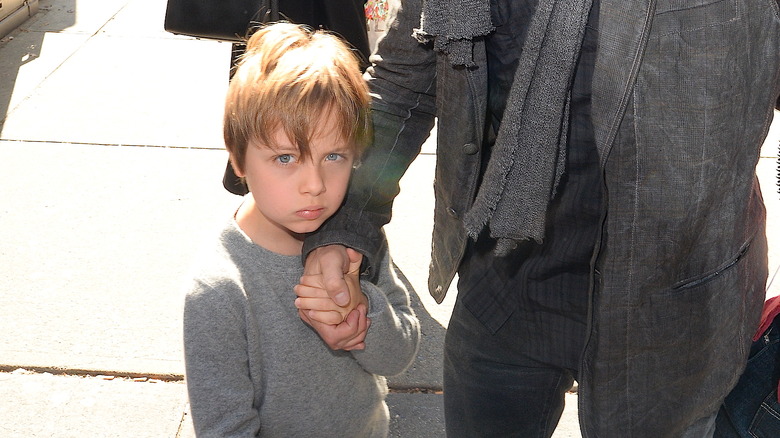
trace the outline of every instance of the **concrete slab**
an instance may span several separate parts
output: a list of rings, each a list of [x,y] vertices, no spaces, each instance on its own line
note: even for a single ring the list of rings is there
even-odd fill
[[[0,356],[6,365],[59,367],[168,374],[182,374],[180,338],[182,292],[193,252],[221,223],[240,199],[224,191],[219,184],[227,157],[224,151],[115,147],[14,142],[0,142],[0,177],[4,189],[0,193],[0,267],[0,300],[3,316],[0,320]]]
[[[386,399],[390,412],[390,429],[389,438],[436,438],[445,436],[443,405],[443,396],[439,394],[416,394],[390,393]]]
[[[99,437],[106,438],[176,438],[181,424],[186,400],[186,386],[182,383],[144,382],[115,378],[111,380],[95,377],[59,376],[48,374],[30,374],[20,371],[11,373],[0,373],[0,399],[5,401],[0,412],[0,436],[7,438],[42,438],[46,437],[67,438]]]
[[[582,436],[579,426],[578,413],[578,397],[576,393],[567,393],[565,396],[565,404],[563,413],[556,429],[551,437],[552,438],[581,438]]]
[[[91,35],[97,32],[114,16],[131,1],[128,0],[40,0],[40,13],[24,26],[28,30],[36,32],[57,32],[80,33]]]
[[[4,59],[0,66],[0,134],[2,130],[3,122],[7,114],[12,112],[14,108],[30,96],[39,85],[69,57],[79,49],[89,37],[83,34],[65,34],[34,32],[18,32],[13,43],[0,44],[0,59]]]
[[[193,38],[183,36],[179,36],[169,33],[164,30],[164,22],[165,12],[167,5],[167,1],[151,0],[129,0],[124,7],[101,28],[99,32],[115,36],[122,36],[138,38],[167,38],[192,40]]]
[[[229,60],[229,46],[212,42],[176,39],[147,39],[116,37],[101,34],[90,38],[7,116],[2,129],[2,138],[14,140],[105,144],[169,146],[222,149],[221,123]]]

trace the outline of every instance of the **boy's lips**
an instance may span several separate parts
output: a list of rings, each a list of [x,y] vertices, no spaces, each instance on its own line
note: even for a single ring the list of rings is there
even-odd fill
[[[310,220],[314,220],[319,218],[324,212],[324,207],[307,207],[296,212],[295,214],[304,219]]]

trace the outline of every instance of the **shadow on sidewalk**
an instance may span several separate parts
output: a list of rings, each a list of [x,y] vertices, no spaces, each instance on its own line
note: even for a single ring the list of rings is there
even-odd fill
[[[0,66],[0,134],[7,116],[12,110],[11,101],[17,82],[21,68],[26,64],[34,60],[40,56],[44,38],[47,33],[61,31],[75,24],[75,12],[77,5],[77,0],[58,0],[56,9],[68,11],[68,14],[59,14],[58,17],[68,17],[64,19],[52,20],[52,27],[46,26],[46,30],[30,30],[31,26],[39,21],[53,9],[52,0],[40,0],[38,12],[12,32],[0,40],[0,50],[2,54],[2,66]]]
[[[442,363],[444,338],[446,330],[437,320],[433,318],[422,303],[418,293],[398,267],[394,266],[397,275],[410,292],[411,305],[420,322],[421,338],[418,354],[411,366],[402,374],[388,378],[388,384],[391,391],[435,393],[442,391]]]

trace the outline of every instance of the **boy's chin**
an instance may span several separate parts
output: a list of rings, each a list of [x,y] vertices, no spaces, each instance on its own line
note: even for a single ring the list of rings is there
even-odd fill
[[[299,224],[299,226],[289,228],[290,232],[300,235],[304,235],[315,231],[319,229],[323,222],[318,220],[310,223]]]

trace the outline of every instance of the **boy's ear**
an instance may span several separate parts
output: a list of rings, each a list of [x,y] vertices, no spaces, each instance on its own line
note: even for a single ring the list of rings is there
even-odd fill
[[[233,155],[230,155],[229,160],[235,174],[237,176],[241,178],[245,177],[245,176],[244,172],[240,170],[240,168],[237,164]]]

